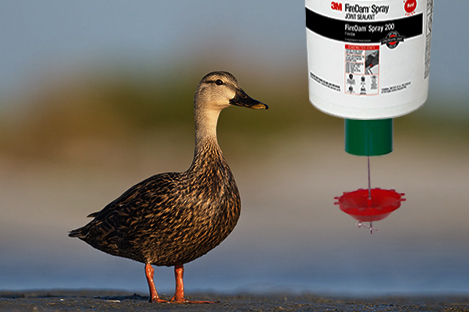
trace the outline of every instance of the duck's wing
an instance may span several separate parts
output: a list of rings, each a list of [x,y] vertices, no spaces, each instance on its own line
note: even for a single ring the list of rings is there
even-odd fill
[[[130,227],[132,222],[142,217],[145,213],[149,213],[148,209],[151,207],[153,214],[159,205],[154,205],[170,195],[173,192],[175,181],[178,177],[179,173],[163,173],[151,177],[131,187],[116,199],[107,205],[100,211],[93,213],[87,216],[95,218],[86,225],[70,232],[69,236],[84,239],[90,235],[103,237],[120,231]]]
[[[86,217],[95,218],[99,216],[99,219],[105,219],[107,215],[115,211],[129,203],[133,198],[137,197],[140,193],[142,187],[147,183],[148,183],[147,179],[133,186],[126,191],[120,196],[116,199],[107,205],[101,210],[90,214]]]

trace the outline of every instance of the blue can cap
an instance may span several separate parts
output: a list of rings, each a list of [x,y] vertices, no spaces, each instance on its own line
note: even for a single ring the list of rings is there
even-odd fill
[[[365,120],[345,119],[345,151],[350,154],[360,156],[376,156],[388,154],[393,151],[393,119]]]

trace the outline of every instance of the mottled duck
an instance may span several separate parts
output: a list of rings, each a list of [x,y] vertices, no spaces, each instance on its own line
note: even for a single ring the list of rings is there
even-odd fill
[[[196,90],[194,98],[195,133],[195,151],[192,163],[187,171],[157,174],[133,186],[98,212],[90,214],[94,219],[84,226],[69,233],[69,237],[77,237],[94,247],[109,254],[127,258],[144,263],[147,282],[149,287],[151,302],[168,302],[159,297],[153,280],[154,271],[152,265],[161,266],[174,266],[176,282],[176,292],[169,302],[188,303],[210,303],[210,301],[188,301],[184,296],[183,278],[184,264],[199,258],[221,243],[233,230],[239,218],[241,206],[239,192],[232,173],[217,142],[216,128],[219,115],[223,109],[233,105],[255,109],[267,109],[268,106],[250,97],[242,90],[234,76],[227,72],[212,72],[203,77]]]

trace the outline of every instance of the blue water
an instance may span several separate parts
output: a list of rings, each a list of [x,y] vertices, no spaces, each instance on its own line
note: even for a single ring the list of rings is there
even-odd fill
[[[242,237],[235,234],[222,245],[207,255],[186,265],[185,282],[187,292],[203,290],[222,292],[309,292],[325,294],[363,296],[389,294],[426,294],[469,293],[469,271],[467,261],[469,254],[465,246],[452,243],[432,244],[423,244],[417,240],[413,242],[389,241],[380,232],[369,238],[361,233],[361,241],[354,242],[344,239],[349,245],[333,242],[329,245],[316,246],[307,239],[292,240],[291,245],[284,241],[276,245],[261,239],[253,239],[259,243],[257,247],[250,243],[244,244]],[[146,294],[147,288],[144,276],[143,264],[105,254],[76,239],[66,238],[66,233],[59,233],[68,241],[69,247],[48,245],[46,241],[27,246],[22,250],[17,247],[3,248],[0,260],[0,290],[15,290],[64,288],[119,289]],[[174,287],[172,268],[161,267],[155,269],[155,281],[159,292],[170,294]]]

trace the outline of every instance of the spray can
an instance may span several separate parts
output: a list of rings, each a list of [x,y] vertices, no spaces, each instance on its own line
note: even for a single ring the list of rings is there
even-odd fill
[[[349,154],[370,156],[387,154],[392,151],[392,138],[393,118],[407,114],[417,109],[424,104],[428,95],[433,9],[433,0],[306,0],[306,15],[309,83],[309,99],[314,106],[325,113],[345,119],[345,149]]]

